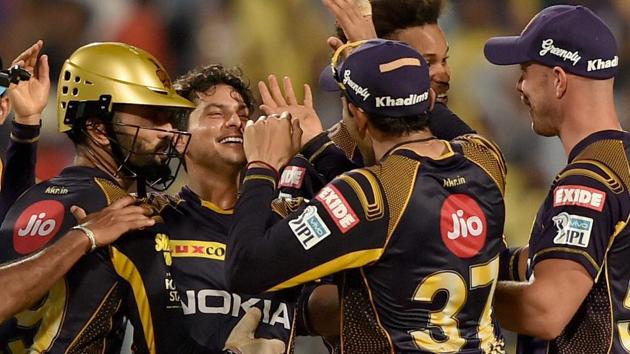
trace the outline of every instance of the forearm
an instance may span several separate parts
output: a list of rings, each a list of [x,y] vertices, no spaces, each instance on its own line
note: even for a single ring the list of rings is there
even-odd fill
[[[544,307],[540,305],[536,299],[532,299],[529,295],[531,291],[531,284],[526,282],[501,281],[497,285],[495,296],[494,310],[501,327],[514,332],[542,338],[544,337],[547,321],[547,314]]]
[[[0,298],[4,299],[0,304],[0,323],[5,321],[13,315],[40,299],[53,285],[57,281],[66,274],[69,270],[86,252],[90,246],[88,238],[80,231],[70,231],[57,242],[38,253],[30,257],[0,266],[0,284],[4,284],[0,289]]]
[[[3,218],[8,209],[23,192],[35,184],[35,170],[37,146],[40,130],[40,125],[26,125],[14,122],[12,129],[6,156],[5,168],[3,168],[0,191],[0,219]]]

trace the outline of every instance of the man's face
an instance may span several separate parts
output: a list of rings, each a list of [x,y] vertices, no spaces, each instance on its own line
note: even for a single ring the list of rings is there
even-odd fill
[[[555,136],[558,134],[557,125],[554,119],[555,115],[553,105],[554,89],[553,84],[554,78],[552,74],[552,69],[542,65],[533,63],[521,64],[521,74],[516,89],[520,93],[522,103],[526,105],[529,109],[529,114],[532,121],[532,127],[535,132],[542,136]]]
[[[136,105],[123,105],[116,108],[114,123],[114,130],[123,153],[125,155],[130,152],[129,159],[129,165],[143,169],[147,169],[156,168],[163,165],[168,158],[167,154],[172,144],[177,137],[172,124],[174,115],[174,111],[159,107]]]
[[[192,136],[188,151],[186,155],[186,162],[189,169],[194,165],[216,168],[221,168],[227,166],[232,166],[240,169],[246,162],[243,146],[243,131],[246,123],[249,119],[250,113],[241,95],[231,86],[224,84],[220,84],[210,88],[203,93],[198,94],[197,105],[196,109],[191,113],[189,123],[189,131]]]
[[[447,105],[448,99],[447,93],[450,87],[450,69],[447,63],[449,47],[445,36],[441,28],[436,24],[426,24],[428,25],[407,28],[396,32],[393,39],[408,43],[412,47],[421,53],[429,65],[429,72],[432,82],[431,86],[437,94],[436,101]]]

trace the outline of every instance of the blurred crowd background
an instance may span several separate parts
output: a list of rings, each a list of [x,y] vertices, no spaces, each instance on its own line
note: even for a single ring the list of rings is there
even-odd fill
[[[0,54],[6,66],[19,53],[38,39],[44,39],[44,52],[50,56],[51,76],[54,86],[63,61],[79,46],[96,41],[122,41],[138,46],[154,54],[167,68],[173,79],[198,65],[217,62],[229,66],[240,66],[253,86],[271,73],[290,76],[299,88],[304,81],[317,89],[317,79],[322,68],[328,64],[331,53],[324,41],[334,32],[334,20],[318,0],[47,0],[0,0],[0,26],[3,30]],[[559,3],[583,4],[597,12],[612,29],[616,36],[620,54],[620,73],[616,80],[616,93],[618,113],[625,129],[630,128],[630,0],[583,0],[579,1],[531,0],[448,0],[439,24],[445,31],[450,44],[451,90],[449,94],[449,106],[475,128],[493,138],[502,148],[509,164],[507,195],[507,220],[505,233],[510,245],[526,244],[536,209],[541,202],[553,177],[566,162],[559,140],[539,138],[530,130],[530,121],[515,89],[519,71],[517,67],[499,67],[489,64],[483,57],[483,44],[490,36],[518,34],[533,15],[543,7]],[[56,132],[55,91],[53,86],[49,105],[44,113],[43,132],[39,148],[37,175],[40,179],[50,178],[72,162],[73,148],[66,137]],[[339,119],[338,95],[317,92],[317,108],[327,126]],[[6,125],[0,129],[0,153],[4,154],[9,129]],[[304,347],[300,352],[316,353],[320,351]]]

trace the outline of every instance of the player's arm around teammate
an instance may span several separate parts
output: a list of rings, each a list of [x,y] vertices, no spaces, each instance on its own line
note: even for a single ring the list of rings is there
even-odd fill
[[[134,205],[135,199],[131,197],[123,197],[101,211],[86,216],[82,208],[76,207],[72,209],[73,214],[80,222],[79,226],[71,230],[57,242],[34,255],[0,266],[0,281],[3,285],[0,289],[0,296],[3,300],[0,304],[0,324],[4,321],[41,298],[57,280],[61,278],[83,255],[92,251],[97,247],[105,246],[113,242],[123,234],[131,230],[152,226],[156,222],[148,216],[153,212],[145,207]]]

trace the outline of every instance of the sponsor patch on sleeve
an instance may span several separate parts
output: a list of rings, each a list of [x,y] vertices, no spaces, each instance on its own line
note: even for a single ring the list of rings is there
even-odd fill
[[[279,183],[279,187],[300,188],[301,189],[305,174],[305,168],[296,166],[287,166],[283,171]]]
[[[569,214],[565,212],[562,212],[551,218],[557,230],[557,233],[553,241],[555,244],[581,247],[585,248],[588,246],[592,229],[593,222],[592,218]]]
[[[289,226],[305,250],[308,250],[323,240],[331,234],[331,232],[318,213],[317,207],[312,205],[305,208],[301,215],[296,219],[289,221]]]
[[[356,226],[360,222],[356,214],[349,204],[339,191],[338,189],[331,185],[323,187],[316,197],[323,205],[342,233],[345,233]]]
[[[554,192],[554,200],[553,205],[554,207],[561,206],[577,206],[589,208],[601,212],[604,206],[606,198],[606,193],[597,189],[579,185],[564,185],[556,188]]]

